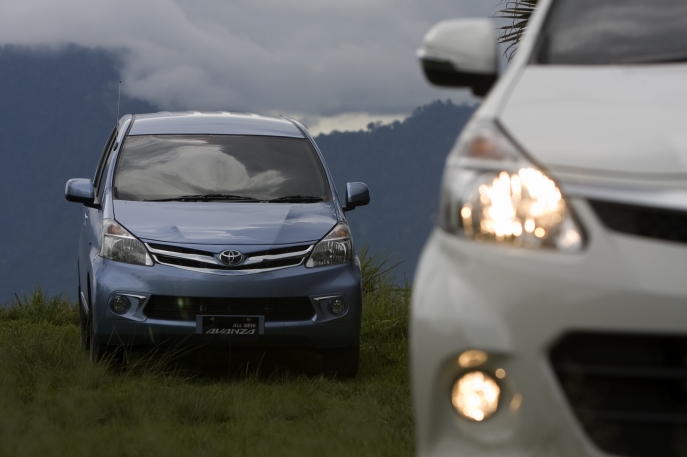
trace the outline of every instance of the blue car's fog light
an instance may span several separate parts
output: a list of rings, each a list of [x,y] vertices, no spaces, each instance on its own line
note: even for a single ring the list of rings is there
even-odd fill
[[[345,307],[344,302],[340,299],[335,299],[330,302],[329,308],[332,313],[332,314],[337,315],[337,316],[343,314],[345,311]]]
[[[349,308],[347,303],[343,297],[339,295],[334,295],[332,296],[318,297],[313,299],[317,308],[323,313],[330,318],[338,318],[344,316],[348,313]]]
[[[113,312],[120,315],[127,313],[131,308],[131,302],[129,298],[125,296],[121,295],[115,295],[110,302],[110,307]]]

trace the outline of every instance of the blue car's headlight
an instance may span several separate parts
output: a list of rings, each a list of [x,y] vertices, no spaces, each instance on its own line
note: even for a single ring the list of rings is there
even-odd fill
[[[106,218],[103,222],[103,237],[100,255],[104,258],[126,263],[140,265],[153,266],[153,261],[142,242],[137,239],[127,230],[114,220]]]
[[[305,265],[307,267],[314,267],[339,264],[352,260],[352,246],[350,230],[347,224],[343,223],[339,223],[330,231],[328,235],[317,244]]]

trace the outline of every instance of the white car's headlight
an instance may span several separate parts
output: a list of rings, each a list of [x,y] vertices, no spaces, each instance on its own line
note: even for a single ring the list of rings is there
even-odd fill
[[[461,136],[457,145],[448,158],[442,185],[440,226],[449,232],[459,234],[477,241],[487,241],[516,247],[537,248],[550,248],[565,251],[577,251],[583,247],[583,235],[556,183],[527,159],[507,137],[498,126],[491,122],[473,122]]]
[[[103,237],[100,254],[104,258],[131,264],[152,266],[153,262],[143,243],[136,238],[127,230],[114,220],[106,218],[103,222]]]
[[[347,224],[343,223],[339,223],[330,231],[328,235],[319,242],[315,247],[305,266],[308,267],[316,267],[320,266],[341,264],[352,259],[352,246],[350,230]]]

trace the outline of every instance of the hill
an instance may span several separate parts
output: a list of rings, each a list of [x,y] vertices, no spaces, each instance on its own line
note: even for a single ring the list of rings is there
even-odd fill
[[[105,140],[116,121],[117,88],[119,61],[116,54],[105,50],[71,46],[58,50],[3,46],[0,50],[0,201],[0,304],[16,294],[23,295],[39,284],[50,293],[68,293],[76,297],[76,278],[77,242],[82,217],[80,208],[65,201],[63,194],[66,180],[75,177],[92,177]],[[156,109],[143,101],[123,97],[121,111],[147,112]]]

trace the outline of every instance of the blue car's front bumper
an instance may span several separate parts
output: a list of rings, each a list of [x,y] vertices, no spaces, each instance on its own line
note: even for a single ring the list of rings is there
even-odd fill
[[[321,348],[356,346],[359,341],[362,301],[360,268],[357,260],[334,266],[307,268],[301,265],[277,270],[245,275],[225,276],[193,271],[157,264],[151,267],[130,265],[97,257],[93,262],[92,315],[94,326],[94,338],[101,343],[113,345],[144,345],[171,342],[205,343],[197,332],[196,319],[180,320],[168,320],[148,318],[145,311],[151,296],[248,299],[257,298],[271,299],[295,297],[308,297],[313,310],[312,317],[305,320],[267,321],[264,326],[264,333],[255,341],[243,341],[229,337],[216,343],[252,346],[292,346]],[[140,303],[133,303],[131,310],[121,316],[114,313],[109,304],[111,297],[118,292],[141,297]],[[341,317],[334,316],[326,307],[317,306],[316,298],[341,295],[347,306],[347,312]],[[261,314],[260,308],[256,308],[255,316]]]

